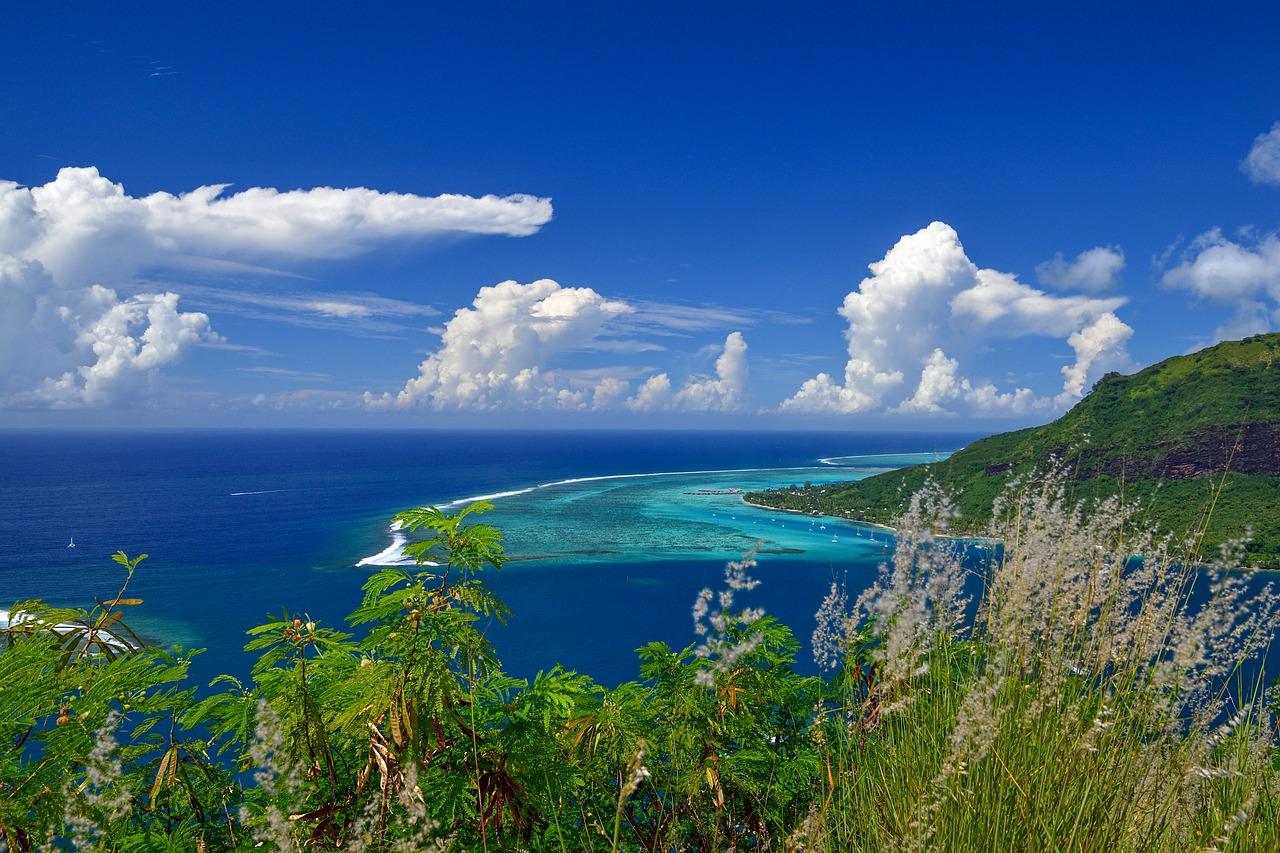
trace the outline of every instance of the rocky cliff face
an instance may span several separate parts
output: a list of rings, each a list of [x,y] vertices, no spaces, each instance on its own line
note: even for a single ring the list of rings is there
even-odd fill
[[[1132,454],[1117,454],[1113,449],[1101,448],[1085,451],[1079,458],[1078,476],[1083,480],[1103,476],[1128,480],[1160,479],[1181,480],[1221,474],[1226,471],[1242,474],[1257,474],[1280,477],[1280,421],[1264,421],[1188,431],[1174,440],[1159,441]],[[1004,475],[1016,467],[1016,461],[1006,461],[985,466],[984,473],[990,476]],[[1065,459],[1072,455],[1065,447],[1054,452]]]

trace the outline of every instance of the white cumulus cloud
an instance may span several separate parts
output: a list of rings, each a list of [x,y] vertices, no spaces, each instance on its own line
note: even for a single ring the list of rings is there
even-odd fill
[[[735,331],[727,336],[715,362],[715,375],[711,377],[692,377],[673,395],[671,382],[666,372],[651,376],[626,403],[627,407],[637,411],[652,411],[660,409],[673,409],[692,412],[732,412],[740,409],[747,384],[748,368],[746,356],[748,347],[742,333]]]
[[[1271,330],[1280,324],[1280,237],[1273,233],[1258,238],[1244,237],[1238,242],[1226,238],[1217,227],[1192,240],[1177,265],[1165,271],[1161,281],[1165,286],[1186,291],[1200,297],[1235,309],[1235,316],[1215,329],[1215,340],[1233,339]]]
[[[678,407],[694,411],[733,411],[739,407],[746,386],[748,371],[746,356],[748,348],[742,333],[734,331],[726,337],[723,350],[715,362],[715,378],[691,379],[675,396],[675,402]]]
[[[138,295],[122,300],[110,289],[95,284],[90,290],[90,298],[102,307],[102,313],[78,333],[75,343],[78,348],[93,352],[94,362],[64,372],[61,376],[47,378],[33,391],[23,396],[23,400],[48,402],[55,407],[74,407],[110,403],[154,381],[159,368],[178,359],[191,346],[211,336],[208,316],[197,312],[178,312],[178,294],[171,293]]]
[[[365,406],[374,410],[423,408],[472,411],[537,409],[598,410],[624,408],[639,412],[667,409],[725,412],[740,408],[747,380],[746,343],[739,331],[728,334],[715,362],[715,376],[694,376],[676,391],[666,372],[651,375],[632,392],[631,379],[640,375],[641,369],[621,367],[584,368],[565,365],[567,355],[587,351],[599,353],[642,352],[650,349],[615,335],[629,323],[637,309],[625,301],[607,298],[589,287],[565,287],[548,278],[525,284],[509,280],[480,290],[470,306],[458,309],[441,331],[440,346],[419,364],[418,372],[397,394],[364,394]]]
[[[1027,387],[1002,392],[993,384],[964,377],[957,351],[974,350],[974,341],[1037,335],[1066,340],[1105,317],[1128,329],[1113,313],[1126,300],[1078,294],[1053,295],[1021,283],[1011,274],[977,267],[967,256],[954,229],[939,221],[900,239],[881,260],[869,265],[871,274],[846,296],[838,313],[849,323],[846,332],[848,358],[842,381],[825,372],[805,381],[780,407],[782,412],[846,414],[877,410],[939,414],[960,403],[972,414],[1019,413],[1053,405],[1075,391],[1077,372],[1087,378],[1115,359],[1098,355],[1085,364],[1077,347],[1076,373],[1064,377],[1063,394],[1053,399],[1038,397]]]
[[[612,407],[622,400],[630,389],[630,384],[625,378],[605,375],[595,386],[591,405],[593,409],[607,409]]]
[[[1003,337],[1017,337],[1029,334],[1063,338],[1099,316],[1119,309],[1126,301],[1121,297],[1101,298],[1078,295],[1054,296],[1021,283],[1011,274],[984,269],[977,271],[975,285],[957,294],[950,303],[952,316],[979,324],[987,334]]]
[[[1037,397],[1031,389],[1023,387],[1016,388],[1012,391],[1000,392],[993,383],[988,382],[975,386],[966,386],[964,398],[976,415],[1019,415],[1048,408],[1048,402],[1045,398]]]
[[[968,386],[968,381],[959,377],[959,363],[957,359],[947,357],[942,349],[936,348],[925,361],[916,390],[913,395],[898,406],[897,410],[903,412],[940,413],[945,411],[945,405],[960,395]]]
[[[919,382],[913,395],[891,411],[904,414],[953,414],[948,407],[953,401],[964,401],[972,413],[980,415],[1021,414],[1048,407],[1048,401],[1037,397],[1029,388],[1017,388],[1012,391],[1000,392],[992,382],[976,384],[960,375],[959,360],[948,357],[941,348],[934,350],[924,362]]]
[[[879,402],[879,398],[856,387],[857,376],[847,370],[844,384],[838,383],[828,372],[820,372],[814,377],[804,381],[798,391],[780,404],[780,411],[799,414],[854,414],[875,408]]]
[[[1092,248],[1080,253],[1073,261],[1067,261],[1060,252],[1053,258],[1038,265],[1036,271],[1039,281],[1046,286],[1064,290],[1077,290],[1095,293],[1111,289],[1118,283],[1119,274],[1125,266],[1125,256],[1119,247],[1103,247]]]
[[[1241,166],[1242,171],[1253,181],[1260,184],[1269,184],[1280,185],[1280,121],[1277,121],[1270,130],[1256,137]]]
[[[670,402],[672,385],[669,377],[665,372],[651,376],[642,383],[634,396],[626,400],[625,405],[634,411],[654,411],[668,406]]]
[[[544,279],[525,284],[509,281],[480,289],[470,307],[460,308],[444,326],[440,347],[419,365],[419,375],[409,380],[396,396],[366,394],[366,404],[372,408],[427,406],[436,409],[579,408],[589,404],[592,389],[573,388],[566,373],[553,367],[554,360],[565,353],[588,347],[604,333],[607,322],[634,310],[624,302],[605,298],[589,287],[563,287],[553,280]],[[604,393],[617,397],[617,388],[611,384]]]
[[[1088,389],[1089,379],[1107,370],[1126,367],[1129,361],[1126,345],[1133,332],[1132,328],[1121,321],[1113,313],[1104,313],[1088,325],[1070,335],[1068,341],[1076,355],[1076,362],[1061,368],[1064,379],[1063,391],[1059,394],[1055,402],[1060,406],[1069,405],[1079,399]]]
[[[197,342],[218,340],[205,313],[178,311],[178,295],[171,292],[140,294],[121,299],[115,290],[102,286],[68,287],[53,279],[39,262],[0,254],[0,406],[69,408],[106,405],[131,398],[152,388],[162,367],[180,359]]]

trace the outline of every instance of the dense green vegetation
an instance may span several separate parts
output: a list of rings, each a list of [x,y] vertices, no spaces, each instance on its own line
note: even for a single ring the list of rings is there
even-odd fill
[[[979,532],[990,522],[993,502],[1011,481],[1047,468],[1053,456],[1069,465],[1075,498],[1091,500],[1122,494],[1143,499],[1145,518],[1162,531],[1196,539],[1209,551],[1251,529],[1248,563],[1280,567],[1280,333],[1218,344],[1190,355],[1171,358],[1130,376],[1109,373],[1070,411],[1048,425],[1005,433],[979,440],[943,461],[879,475],[857,482],[817,487],[775,489],[746,496],[752,502],[783,509],[845,516],[888,524],[927,481],[940,482],[954,493],[958,515],[951,523],[956,531]]]
[[[852,607],[837,585],[821,605],[813,645],[822,678],[794,671],[799,644],[787,628],[736,601],[754,588],[751,558],[727,565],[723,590],[701,592],[693,607],[695,644],[678,650],[656,642],[639,650],[639,681],[609,688],[554,666],[528,680],[506,676],[476,620],[510,615],[480,579],[505,561],[498,530],[473,521],[483,502],[452,516],[424,507],[397,517],[424,537],[408,548],[420,565],[375,572],[342,631],[287,612],[253,629],[246,649],[258,655],[250,684],[224,676],[199,692],[185,678],[192,653],[145,646],[125,626],[129,583],[145,557],[116,556],[123,576],[118,592],[88,611],[20,601],[10,615],[0,664],[0,848],[112,850],[760,850],[1013,849],[1107,850],[1267,849],[1280,830],[1272,714],[1238,665],[1274,635],[1278,611],[1274,597],[1247,602],[1239,575],[1190,573],[1157,542],[1129,538],[1133,521],[1116,505],[1085,520],[1068,511],[1061,481],[1051,479],[1006,514],[1006,548],[975,564],[927,531],[949,511],[939,493],[917,495],[899,522],[898,547],[882,581]],[[975,571],[987,578],[976,622],[963,580]],[[1195,584],[1214,584],[1203,608],[1184,608]]]

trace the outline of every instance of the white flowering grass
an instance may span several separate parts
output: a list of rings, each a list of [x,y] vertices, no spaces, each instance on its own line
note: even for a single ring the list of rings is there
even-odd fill
[[[115,735],[120,722],[119,715],[112,711],[95,735],[93,745],[85,761],[83,778],[78,785],[70,786],[66,794],[64,818],[67,836],[74,850],[93,850],[108,833],[108,827],[130,814],[131,799],[128,789],[123,783],[121,762],[116,754],[118,746]]]
[[[1237,570],[1239,554],[1229,549],[1210,564],[1192,565],[1195,550],[1145,534],[1139,511],[1114,500],[1089,508],[1074,507],[1061,471],[1011,489],[999,505],[989,536],[998,543],[986,565],[965,564],[960,543],[943,538],[950,507],[934,486],[916,496],[899,524],[898,549],[877,584],[851,606],[836,586],[819,610],[813,648],[820,667],[843,662],[843,715],[831,755],[833,763],[817,848],[830,849],[1278,850],[1274,728],[1256,661],[1276,633],[1280,612],[1272,586]],[[982,597],[974,608],[964,598],[967,571],[983,573]]]
[[[757,564],[754,548],[740,560],[728,562],[724,569],[724,587],[717,593],[708,588],[701,590],[695,600],[692,610],[694,629],[700,640],[694,654],[708,662],[708,666],[697,673],[697,684],[711,688],[716,674],[732,671],[741,659],[758,647],[764,637],[752,627],[765,616],[764,609],[747,607],[735,609],[737,594],[755,589],[761,582],[750,574]]]
[[[247,806],[241,808],[239,817],[243,825],[251,831],[256,844],[274,850],[285,851],[301,849],[301,841],[287,815],[296,801],[302,785],[296,762],[286,748],[284,733],[277,715],[268,703],[264,700],[259,703],[254,734],[248,752],[254,771],[254,782],[263,795],[263,805],[257,814]]]

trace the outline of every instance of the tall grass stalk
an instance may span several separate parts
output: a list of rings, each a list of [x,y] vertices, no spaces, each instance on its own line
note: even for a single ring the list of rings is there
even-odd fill
[[[940,539],[950,512],[945,496],[931,486],[915,497],[901,522],[897,550],[878,583],[840,618],[831,611],[839,589],[825,603],[814,645],[820,663],[842,658],[842,719],[829,753],[837,769],[812,845],[831,850],[925,849],[936,850],[1013,849],[1107,850],[1276,849],[1274,729],[1256,662],[1280,623],[1275,590],[1236,570],[1238,553],[1229,549],[1212,565],[1194,567],[1172,542],[1157,540],[1132,523],[1135,512],[1115,498],[1088,510],[1070,508],[1061,471],[1042,479],[1010,490],[994,516],[983,574],[982,592],[976,608],[966,606],[963,578],[972,567],[952,541]]]

